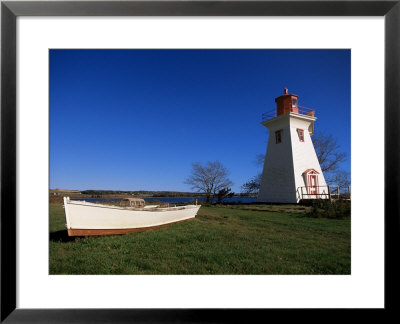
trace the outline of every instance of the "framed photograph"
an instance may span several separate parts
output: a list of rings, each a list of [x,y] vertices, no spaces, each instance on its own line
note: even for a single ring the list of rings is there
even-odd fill
[[[398,200],[400,9],[399,1],[258,1],[1,1],[1,59],[1,322],[86,322],[197,321],[228,322],[238,314],[272,309],[353,308],[394,309],[393,293],[399,284],[392,259],[399,242],[399,207]],[[203,177],[215,172],[213,183]]]

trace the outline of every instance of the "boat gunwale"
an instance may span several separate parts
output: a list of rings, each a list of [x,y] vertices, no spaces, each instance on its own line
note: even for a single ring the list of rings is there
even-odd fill
[[[70,200],[66,203],[70,204],[79,205],[89,207],[105,208],[132,211],[156,212],[174,211],[178,210],[193,209],[198,207],[199,209],[202,205],[187,205],[183,206],[167,207],[155,207],[151,208],[141,207],[124,207],[111,205],[107,205],[99,204],[83,201],[76,201]]]

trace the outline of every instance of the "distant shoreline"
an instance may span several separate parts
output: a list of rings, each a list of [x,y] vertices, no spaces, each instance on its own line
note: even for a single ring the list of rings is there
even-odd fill
[[[111,198],[109,199],[115,198],[115,199],[119,198],[123,199],[124,198],[130,197],[145,198],[206,198],[206,196],[202,195],[185,196],[167,195],[160,196],[142,195],[89,195],[82,195],[61,194],[55,196],[67,196],[71,198],[71,199],[78,198],[105,198],[103,199]],[[257,197],[257,195],[234,195],[231,197]]]
[[[68,196],[73,199],[74,198],[117,198],[135,197],[142,198],[193,198],[206,197],[206,195],[199,193],[176,192],[160,191],[135,191],[123,193],[109,193],[109,191],[105,191],[108,193],[103,193],[103,191],[91,190],[80,191],[76,190],[72,190],[50,189],[49,192],[50,196],[55,197],[59,197]],[[237,194],[232,197],[257,197],[257,195],[251,194]]]

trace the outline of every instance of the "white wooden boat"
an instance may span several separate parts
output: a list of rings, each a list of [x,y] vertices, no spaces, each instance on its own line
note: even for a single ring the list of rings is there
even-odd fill
[[[190,205],[174,207],[161,207],[157,205],[145,206],[137,203],[137,199],[130,199],[129,206],[125,207],[91,203],[84,201],[73,201],[68,197],[64,197],[64,204],[68,233],[69,236],[105,235],[112,234],[123,234],[162,227],[170,224],[184,221],[194,219],[201,205]],[[136,201],[133,207],[132,201]]]

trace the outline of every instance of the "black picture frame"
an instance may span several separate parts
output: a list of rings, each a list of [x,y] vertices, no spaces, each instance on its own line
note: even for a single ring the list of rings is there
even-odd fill
[[[398,257],[400,214],[399,176],[400,80],[400,0],[388,1],[384,0],[376,1],[320,1],[273,1],[269,0],[251,1],[184,1],[9,1],[1,1],[1,202],[1,322],[12,323],[76,323],[99,322],[103,323],[158,322],[214,322],[235,322],[239,314],[252,317],[265,310],[238,310],[216,309],[212,310],[164,309],[24,309],[16,309],[16,161],[16,17],[21,16],[384,16],[385,22],[385,207],[385,310],[395,310],[399,278],[397,267],[392,265]]]

